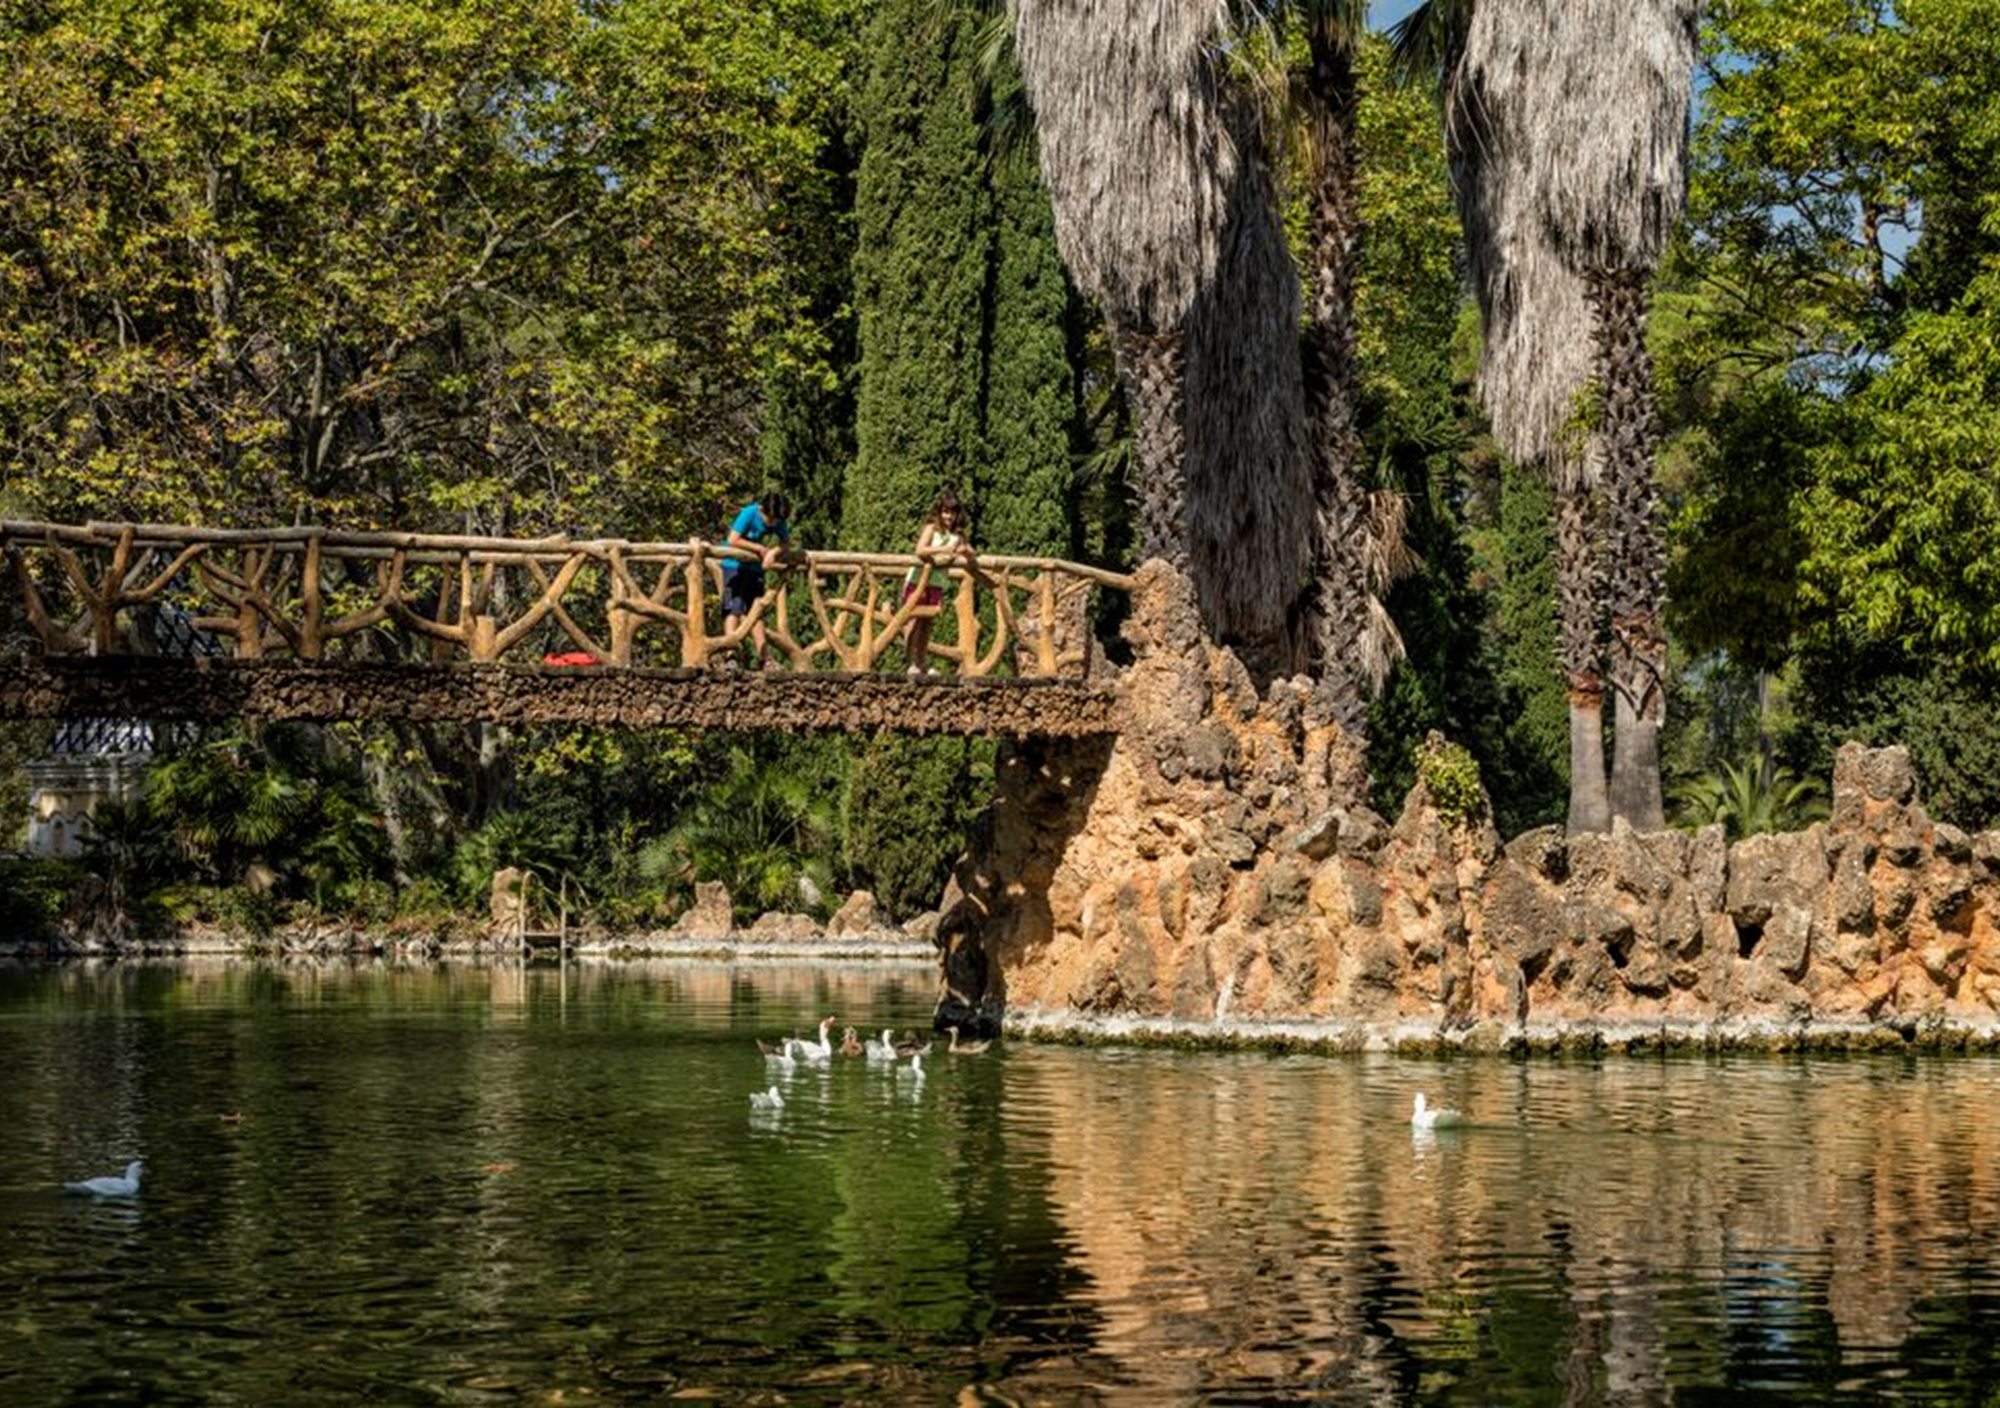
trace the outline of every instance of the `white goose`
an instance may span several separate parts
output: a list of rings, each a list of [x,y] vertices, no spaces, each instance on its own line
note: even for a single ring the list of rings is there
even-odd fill
[[[900,1079],[908,1080],[915,1084],[920,1084],[926,1076],[921,1065],[922,1053],[917,1052],[912,1054],[908,1065],[897,1065],[896,1076]]]
[[[819,1063],[830,1061],[834,1052],[829,1036],[830,1029],[837,1019],[833,1016],[828,1016],[819,1023],[817,1043],[794,1039],[790,1043],[790,1053],[794,1058]]]
[[[1465,1122],[1459,1111],[1447,1108],[1430,1108],[1424,1093],[1417,1092],[1415,1099],[1411,1124],[1414,1130],[1423,1131],[1460,1126]]]
[[[894,1034],[891,1029],[885,1029],[881,1032],[879,1040],[871,1040],[865,1044],[864,1051],[865,1059],[870,1063],[894,1062],[898,1059],[893,1040]]]
[[[126,1166],[123,1176],[102,1176],[63,1184],[67,1191],[103,1197],[127,1197],[137,1195],[144,1166],[143,1161],[133,1161]]]
[[[763,1092],[752,1092],[749,1097],[750,1104],[753,1111],[778,1111],[784,1108],[783,1096],[778,1086],[773,1085]]]

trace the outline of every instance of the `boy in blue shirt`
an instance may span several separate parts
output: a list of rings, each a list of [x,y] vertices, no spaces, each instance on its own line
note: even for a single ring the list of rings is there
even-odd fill
[[[726,539],[728,546],[749,549],[759,554],[755,559],[726,558],[723,567],[723,602],[726,632],[734,631],[765,591],[765,569],[776,564],[784,548],[789,547],[789,502],[782,493],[773,493],[743,506],[733,521]],[[752,625],[752,638],[757,663],[766,665],[766,629],[761,618]]]

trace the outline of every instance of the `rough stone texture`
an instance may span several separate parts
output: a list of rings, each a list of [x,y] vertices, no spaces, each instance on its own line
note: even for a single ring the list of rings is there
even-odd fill
[[[913,678],[877,674],[554,668],[516,665],[309,663],[109,656],[0,658],[0,720],[91,716],[218,721],[246,718],[332,722],[358,719],[594,725],[608,727],[910,733],[1079,738],[1109,733],[1116,728],[1115,696],[1109,685],[1083,680]]]
[[[820,926],[809,915],[772,911],[760,915],[752,924],[746,936],[753,940],[807,941],[821,938]]]
[[[732,900],[726,886],[719,882],[697,882],[694,903],[679,916],[667,932],[670,937],[726,938],[733,932],[734,924]]]
[[[830,938],[866,935],[882,931],[890,926],[880,912],[873,894],[866,890],[854,890],[836,911],[826,925],[826,935]]]
[[[1906,752],[1847,745],[1837,756],[1832,821],[1802,832],[1727,843],[1721,828],[1644,835],[1619,822],[1609,834],[1568,839],[1549,827],[1501,844],[1483,817],[1448,824],[1418,785],[1392,827],[1360,804],[1348,738],[1316,709],[1303,683],[1278,681],[1261,701],[1235,659],[1202,641],[1189,590],[1168,569],[1151,563],[1139,573],[1128,633],[1138,656],[1120,683],[1121,733],[1086,743],[1039,741],[1003,753],[998,800],[947,893],[939,932],[946,978],[939,1018],[994,1029],[1009,1008],[1035,1023],[1073,1014],[1216,1024],[1254,1022],[1508,1030],[1869,1021],[1907,1026],[1915,1020],[2000,1024],[2000,835],[1966,836],[1925,817]]]
[[[522,927],[525,910],[526,873],[514,867],[504,867],[494,873],[490,886],[489,915],[491,924],[496,931],[515,932]]]

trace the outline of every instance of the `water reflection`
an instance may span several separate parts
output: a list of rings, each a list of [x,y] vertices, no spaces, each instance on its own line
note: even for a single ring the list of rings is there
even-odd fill
[[[829,1012],[868,1031],[920,1024],[933,991],[925,970],[665,964],[558,969],[214,966],[0,971],[0,1283],[18,1288],[0,1322],[0,1402],[73,1397],[652,1397],[663,1391],[940,1400],[967,1388],[1016,1401],[1320,1398],[1356,1402],[1652,1402],[1725,1387],[1806,1401],[1960,1400],[1996,1380],[1996,1130],[1980,1118],[2000,1091],[2000,1066],[1981,1058],[1427,1063],[1011,1047],[978,1057],[934,1056],[920,1085],[856,1058],[803,1069],[785,1085],[786,1109],[752,1118],[746,1095],[770,1079],[750,1036],[804,1031]],[[59,1180],[145,1156],[146,1193],[128,1204],[62,1197]],[[1419,1136],[1408,1117],[1417,1090],[1464,1112],[1467,1127]]]

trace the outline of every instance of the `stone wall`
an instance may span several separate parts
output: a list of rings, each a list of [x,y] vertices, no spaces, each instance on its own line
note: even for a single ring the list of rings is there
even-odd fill
[[[0,659],[0,719],[102,717],[220,721],[242,718],[331,722],[358,719],[596,725],[606,727],[756,730],[1075,737],[1107,733],[1117,726],[1112,689],[1090,680],[908,678],[903,675],[578,668],[455,664],[307,663],[281,659],[248,661],[141,657],[16,657]]]
[[[1554,827],[1502,843],[1484,819],[1447,823],[1419,783],[1394,823],[1367,810],[1344,734],[1315,711],[1302,685],[1281,683],[1260,700],[1231,656],[1202,642],[1186,587],[1163,568],[1142,570],[1130,632],[1140,655],[1124,687],[1125,731],[1091,746],[1046,741],[1003,760],[999,800],[982,841],[948,890],[940,930],[946,982],[938,1020],[1028,1026],[1096,1021],[1200,1032],[1269,1024],[1369,1039],[1666,1027],[1689,1031],[1873,1024],[1893,1034],[1923,1025],[1992,1026],[2000,996],[2000,832],[1970,836],[1926,817],[1906,752],[1849,745],[1839,752],[1831,819],[1802,832],[1727,842],[1720,827],[1642,835],[1621,824],[1608,834],[1567,839]]]

